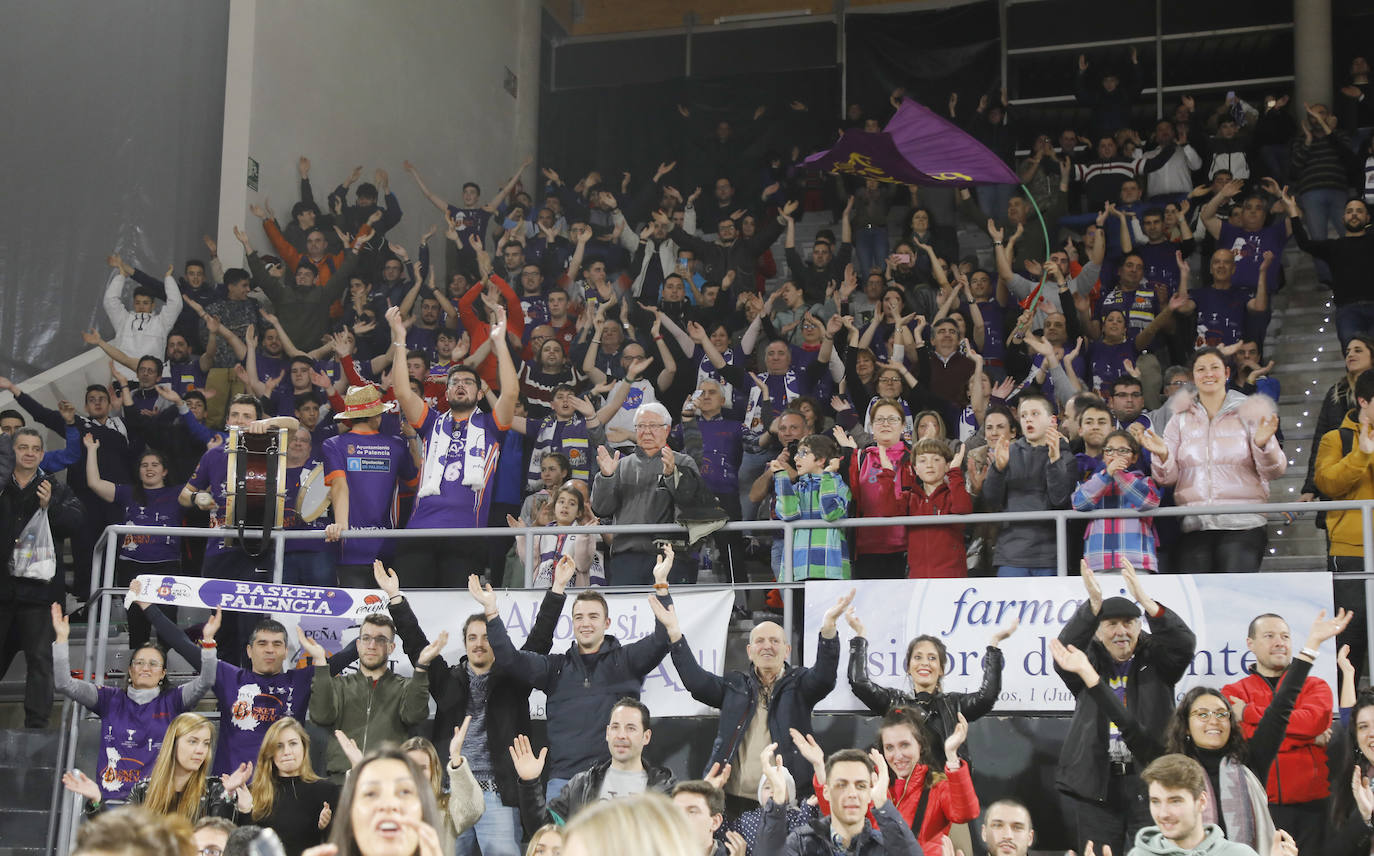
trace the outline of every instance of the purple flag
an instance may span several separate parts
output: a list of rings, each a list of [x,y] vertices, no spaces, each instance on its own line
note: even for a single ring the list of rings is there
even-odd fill
[[[867,133],[856,129],[845,132],[831,149],[811,155],[802,162],[830,172],[849,174],[885,182],[933,186],[947,185],[966,186],[977,184],[1018,184],[1020,179],[1000,158],[956,125],[910,99],[903,99],[897,112],[881,133]]]

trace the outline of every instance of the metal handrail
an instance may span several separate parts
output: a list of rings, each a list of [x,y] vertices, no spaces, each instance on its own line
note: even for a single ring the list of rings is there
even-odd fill
[[[1325,500],[1310,502],[1256,503],[1158,508],[1147,511],[1117,508],[1083,512],[1067,509],[1020,512],[992,512],[972,514],[849,518],[836,521],[796,520],[727,521],[720,529],[731,532],[781,532],[789,545],[795,531],[816,528],[858,529],[879,526],[916,526],[992,523],[1043,523],[1055,526],[1058,573],[1067,576],[1067,528],[1069,521],[1131,517],[1174,517],[1229,514],[1303,513],[1321,511],[1360,511],[1363,536],[1363,572],[1335,572],[1337,578],[1374,579],[1374,500]],[[224,538],[234,530],[187,527],[136,526],[121,524],[106,527],[97,540],[94,554],[83,668],[97,682],[104,675],[113,599],[124,591],[114,585],[114,565],[119,540],[123,535],[146,534],[191,538]],[[75,766],[81,706],[70,703],[63,708],[63,734],[59,741],[60,766],[55,773],[51,803],[56,809],[49,823],[48,852],[69,853],[80,812],[72,812],[60,780],[61,773]],[[407,529],[385,531],[386,539],[524,537],[526,578],[531,578],[535,559],[534,538],[549,533],[549,527],[526,526],[509,528]],[[793,592],[805,586],[805,582],[794,580],[792,551],[784,548],[782,557],[785,582],[702,584],[700,590],[732,589],[736,590],[781,589],[784,597],[784,628],[790,636],[794,620]],[[558,527],[559,534],[644,534],[686,536],[685,526],[674,524],[604,524]],[[273,542],[273,580],[281,583],[286,542],[325,539],[325,530],[275,530],[266,537]],[[342,538],[378,538],[378,530],[344,530]],[[648,586],[613,587],[620,592],[650,591]]]

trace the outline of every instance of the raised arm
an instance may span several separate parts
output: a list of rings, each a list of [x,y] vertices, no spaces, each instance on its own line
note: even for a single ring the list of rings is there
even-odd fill
[[[440,211],[447,215],[449,206],[447,202],[429,189],[424,182],[417,169],[410,161],[406,160],[403,163],[403,168],[412,178],[416,183],[423,195]]]
[[[409,383],[399,383],[394,385],[393,392],[402,412],[403,417],[413,426],[421,424],[425,417],[427,406],[423,398],[416,394]],[[406,329],[400,309],[396,307],[391,307],[386,310],[385,316],[392,333],[392,349],[400,349],[404,355],[406,347]]]
[[[512,191],[518,182],[523,171],[531,165],[534,157],[526,157],[522,163],[503,187],[498,192],[483,208],[490,213],[495,213],[499,205]]]

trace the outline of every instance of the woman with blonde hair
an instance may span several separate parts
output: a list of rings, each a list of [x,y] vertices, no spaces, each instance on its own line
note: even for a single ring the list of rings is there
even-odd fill
[[[701,856],[682,810],[666,797],[654,791],[597,803],[578,813],[563,830],[563,856],[641,856],[648,853],[657,856]]]
[[[71,852],[72,856],[196,856],[191,825],[183,819],[175,816],[157,816],[142,808],[128,807],[108,812],[81,826],[77,833],[76,845]]]
[[[531,836],[523,856],[561,856],[563,844],[562,828],[550,822],[538,828]]]
[[[332,807],[337,805],[341,787],[315,774],[310,758],[310,739],[302,725],[293,717],[284,717],[270,726],[263,738],[250,791],[252,796],[252,823],[276,831],[288,856],[295,856],[307,848],[324,842],[332,817]]]
[[[253,765],[245,763],[229,774],[219,777],[209,776],[215,734],[213,726],[207,718],[195,713],[183,713],[175,718],[168,727],[151,773],[135,785],[129,795],[129,805],[138,804],[156,815],[176,815],[192,822],[206,816],[224,817],[234,823],[252,810],[252,796],[247,786]],[[63,774],[63,783],[67,788],[90,799],[99,795],[90,779],[74,771]],[[98,810],[98,804],[87,805],[87,814]]]

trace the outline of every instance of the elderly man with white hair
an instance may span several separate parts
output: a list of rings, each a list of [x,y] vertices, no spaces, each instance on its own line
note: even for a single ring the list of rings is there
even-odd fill
[[[639,405],[634,414],[636,449],[632,454],[610,453],[604,446],[597,449],[598,470],[593,483],[591,500],[593,512],[604,520],[613,516],[615,524],[674,524],[680,508],[698,504],[707,492],[695,459],[666,446],[673,421],[664,405],[655,402]],[[647,534],[618,534],[613,542],[608,574],[611,585],[653,585],[652,569],[656,562],[655,535]],[[695,582],[696,570],[685,550],[679,549],[670,582]]]

